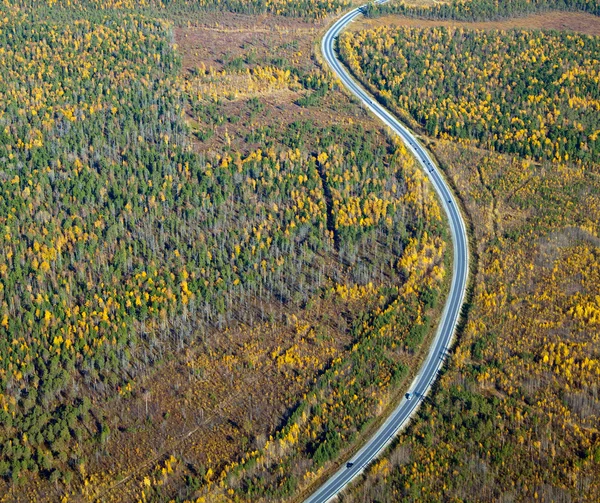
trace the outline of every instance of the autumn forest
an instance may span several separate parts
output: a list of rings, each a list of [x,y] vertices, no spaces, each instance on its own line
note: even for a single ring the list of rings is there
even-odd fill
[[[302,501],[379,427],[417,374],[443,312],[453,269],[451,237],[445,213],[428,178],[410,150],[345,90],[323,59],[318,44],[329,25],[355,4],[345,0],[42,0],[4,0],[0,8],[0,501],[199,502]],[[406,429],[342,495],[341,501],[597,501],[600,496],[600,339],[600,14],[597,1],[394,1],[365,9],[365,16],[337,39],[338,56],[364,88],[420,136],[455,193],[469,232],[471,277],[455,341],[441,375]],[[536,15],[541,29],[481,27],[483,21],[504,22]],[[587,28],[546,29],[553,10]]]

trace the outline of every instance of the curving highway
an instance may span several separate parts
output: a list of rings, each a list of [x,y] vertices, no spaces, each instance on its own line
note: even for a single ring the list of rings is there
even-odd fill
[[[453,338],[466,291],[468,272],[468,242],[465,224],[452,193],[429,154],[421,145],[413,133],[397,120],[353,79],[337,57],[335,50],[336,39],[343,29],[356,18],[361,15],[363,6],[344,15],[329,29],[322,41],[322,53],[329,65],[345,86],[374,114],[404,141],[429,177],[438,195],[448,218],[452,237],[453,249],[453,274],[450,290],[436,334],[424,363],[408,389],[411,399],[404,398],[379,429],[356,454],[310,496],[304,503],[324,503],[332,500],[380,454],[407,423],[427,394],[441,367]],[[376,3],[384,3],[380,0]]]

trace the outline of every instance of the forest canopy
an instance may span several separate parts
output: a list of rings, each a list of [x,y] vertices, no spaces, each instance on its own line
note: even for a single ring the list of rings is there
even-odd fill
[[[46,2],[31,7],[28,2],[11,2],[0,5],[0,227],[0,477],[13,489],[33,474],[59,487],[88,486],[86,468],[94,452],[97,459],[115,434],[125,438],[131,430],[115,431],[115,420],[102,408],[116,401],[128,409],[136,380],[173,358],[188,358],[189,376],[200,375],[216,361],[208,335],[226,332],[231,326],[293,326],[295,313],[307,312],[315,302],[331,304],[339,317],[326,324],[342,327],[338,336],[353,343],[344,353],[333,349],[314,358],[297,356],[292,343],[268,355],[283,379],[311,380],[304,388],[327,404],[343,396],[344,408],[328,419],[347,428],[346,440],[365,427],[381,396],[407,376],[407,366],[393,356],[398,352],[415,355],[429,327],[428,317],[446,277],[445,228],[439,206],[406,148],[376,131],[368,131],[350,119],[340,124],[316,125],[309,116],[274,126],[265,123],[246,133],[241,149],[233,147],[229,136],[217,147],[203,147],[219,125],[236,121],[223,113],[225,103],[240,101],[251,118],[265,108],[259,94],[268,89],[301,91],[296,109],[314,109],[335,84],[312,66],[309,72],[273,57],[267,62],[231,60],[220,70],[197,67],[185,73],[174,39],[174,26],[149,8],[164,8],[165,17],[175,3]],[[317,470],[338,452],[317,450],[311,440],[327,431],[322,408],[302,405],[316,420],[303,434],[301,451],[306,471]],[[296,331],[315,345],[326,339],[319,326]],[[268,471],[263,492],[275,495],[280,474]],[[202,365],[193,365],[185,351],[195,344],[203,347]],[[297,417],[286,418],[274,434],[284,440]],[[241,493],[253,495],[251,475]],[[150,427],[148,407],[141,419]],[[191,122],[203,128],[192,132]],[[286,462],[296,461],[292,451]]]
[[[121,12],[143,12],[147,14],[163,17],[182,15],[186,16],[195,15],[205,12],[231,12],[250,15],[257,14],[268,14],[311,19],[321,19],[330,13],[340,12],[350,4],[348,0],[301,0],[297,1],[285,0],[43,0],[39,1],[25,0],[10,0],[10,4],[16,5],[28,10],[34,9],[39,13],[47,14],[51,12],[66,15],[72,15],[74,11],[84,11],[91,15],[96,11],[114,10]]]
[[[534,160],[551,159],[561,160],[576,159],[584,163],[597,162],[600,158],[600,142],[598,126],[598,111],[600,107],[600,63],[597,58],[600,48],[599,38],[571,33],[530,31],[493,32],[441,27],[428,29],[383,27],[373,30],[341,34],[339,45],[341,56],[359,78],[365,81],[385,103],[411,116],[432,136],[471,142],[481,147],[507,153],[515,153]]]
[[[455,0],[436,2],[432,4],[416,5],[412,2],[407,2],[403,0],[393,0],[382,4],[370,3],[366,12],[367,16],[376,17],[389,14],[399,14],[407,16],[431,19],[452,19],[466,21],[474,21],[493,20],[526,15],[554,10],[577,11],[583,11],[596,15],[600,15],[600,2],[596,0],[465,0]]]

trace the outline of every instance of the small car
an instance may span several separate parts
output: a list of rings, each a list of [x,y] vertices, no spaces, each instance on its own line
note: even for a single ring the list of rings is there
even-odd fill
[[[406,400],[410,401],[411,400],[412,400],[413,395],[409,392],[405,395]]]
[[[354,464],[353,462],[349,462],[346,464],[346,468],[351,468]]]

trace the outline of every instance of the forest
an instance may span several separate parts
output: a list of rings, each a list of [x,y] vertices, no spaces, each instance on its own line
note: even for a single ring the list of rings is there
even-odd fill
[[[453,356],[430,401],[420,411],[417,418],[386,456],[372,465],[367,475],[343,498],[343,502],[372,501],[461,501],[474,499],[480,501],[595,501],[599,498],[600,440],[597,428],[600,411],[597,383],[600,375],[599,331],[600,173],[596,136],[599,126],[597,102],[597,38],[572,33],[521,30],[501,31],[460,28],[375,28],[341,36],[340,52],[355,75],[385,103],[429,137],[429,146],[462,200],[465,212],[472,220],[477,262],[475,287]],[[550,101],[544,93],[553,88]]]
[[[375,17],[390,14],[398,14],[406,16],[433,19],[451,19],[467,21],[478,21],[502,19],[518,16],[525,16],[535,13],[559,10],[566,11],[583,11],[596,15],[600,15],[600,2],[596,0],[464,0],[445,0],[438,2],[420,4],[401,0],[393,0],[383,4],[370,3],[366,10],[366,16]]]
[[[0,501],[146,501],[205,502],[295,501],[323,477],[381,422],[416,372],[441,311],[452,268],[448,230],[435,194],[410,153],[344,92],[320,58],[315,43],[334,16],[351,6],[346,0],[222,0],[8,0],[0,4],[0,374]],[[599,71],[597,38],[572,32],[518,30],[487,31],[458,28],[378,28],[342,34],[338,51],[355,75],[381,101],[419,133],[455,189],[470,227],[474,284],[451,358],[437,385],[404,434],[343,497],[343,501],[596,501],[600,499],[599,377],[600,271]],[[558,9],[598,13],[597,1],[469,1],[413,6],[395,2],[370,9],[369,16],[392,13],[435,19],[484,20]]]
[[[365,113],[342,97],[334,81],[311,58],[312,32],[294,30],[295,41],[274,32],[282,48],[279,54],[259,53],[260,43],[242,44],[238,57],[226,52],[192,65],[184,61],[186,35],[205,31],[175,27],[169,5],[87,1],[30,3],[17,1],[0,5],[0,157],[3,161],[0,195],[0,321],[0,492],[7,501],[182,499],[232,494],[245,499],[280,499],[305,486],[381,414],[417,362],[447,280],[446,227],[434,195],[407,149],[361,119]],[[235,397],[246,379],[262,380],[267,375],[258,405]],[[320,123],[324,103],[339,120]],[[295,110],[286,123],[277,115],[280,105]],[[187,444],[176,441],[175,429],[180,427]],[[290,99],[274,107],[269,99]],[[206,423],[189,418],[215,417]]]
[[[600,107],[600,63],[597,58],[600,48],[598,38],[570,33],[511,31],[502,34],[443,27],[427,30],[416,28],[382,28],[376,30],[342,35],[339,43],[341,55],[357,76],[367,81],[382,100],[400,112],[406,112],[432,137],[453,139],[504,153],[514,153],[533,160],[579,160],[585,163],[597,163],[600,157],[598,114]]]
[[[348,0],[302,0],[298,1],[284,0],[43,0],[39,1],[29,0],[9,0],[9,4],[18,6],[29,11],[34,10],[38,13],[43,12],[50,12],[54,15],[59,14],[70,16],[74,13],[85,13],[93,16],[99,11],[117,11],[121,13],[142,13],[156,18],[169,19],[180,16],[197,16],[201,17],[203,13],[212,12],[228,12],[252,15],[270,14],[277,16],[284,16],[309,19],[313,20],[322,19],[330,13],[338,13],[351,4]]]

